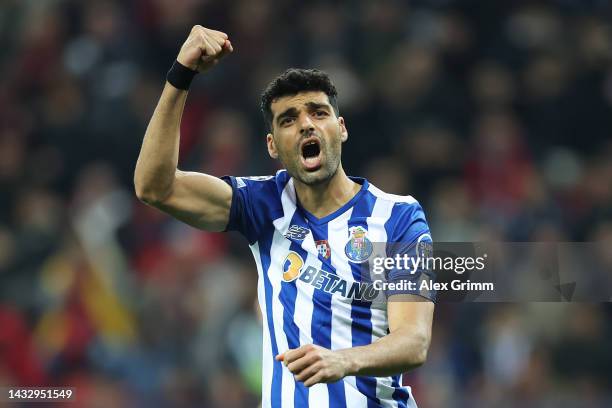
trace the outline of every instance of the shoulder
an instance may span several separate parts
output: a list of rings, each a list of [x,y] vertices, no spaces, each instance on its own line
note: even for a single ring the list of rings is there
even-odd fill
[[[275,175],[263,176],[235,177],[230,177],[226,180],[231,183],[235,194],[236,198],[244,202],[244,206],[249,208],[251,213],[250,217],[255,217],[260,216],[261,220],[266,220],[278,218],[284,212],[283,207],[283,203],[284,197],[292,194],[292,187],[291,177],[287,174],[286,170],[279,170]]]
[[[221,178],[232,186],[233,193],[230,211],[230,219],[227,230],[235,230],[240,232],[248,239],[250,244],[256,242],[264,232],[269,230],[273,220],[281,216],[283,212],[282,196],[290,179],[284,171],[279,171],[275,175],[265,176],[251,176],[247,177],[227,176]]]
[[[275,175],[257,176],[227,176],[223,177],[227,182],[231,184],[234,189],[244,189],[249,190],[250,194],[260,194],[272,196],[279,195],[283,190],[289,181],[290,178],[285,170],[279,170]]]
[[[423,209],[417,199],[410,195],[398,195],[385,192],[373,185],[369,183],[368,190],[377,200],[381,200],[389,210],[387,222],[389,237],[391,241],[415,240],[417,236],[430,232]]]
[[[391,194],[383,191],[377,187],[370,183],[368,183],[368,190],[377,200],[381,200],[391,205],[407,209],[420,207],[419,203],[413,196],[409,195],[401,195]]]

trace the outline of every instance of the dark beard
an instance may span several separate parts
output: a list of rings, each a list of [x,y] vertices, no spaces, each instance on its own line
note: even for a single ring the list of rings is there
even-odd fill
[[[299,159],[289,165],[290,162],[280,155],[279,159],[289,174],[289,175],[303,184],[310,186],[318,186],[326,183],[334,177],[338,170],[340,162],[340,159],[325,160],[325,165],[315,172],[311,173],[303,171],[299,168],[300,164]]]
[[[301,169],[301,165],[300,160],[302,151],[295,151],[295,161],[287,157],[279,151],[278,159],[291,177],[305,185],[312,186],[319,186],[328,183],[335,175],[340,167],[341,143],[339,140],[335,142],[333,141],[328,145],[324,139],[320,139],[320,144],[321,154],[325,156],[324,165],[319,169],[311,173]],[[330,153],[327,156],[326,152]]]
[[[339,161],[335,168],[330,168],[332,169],[326,167],[319,170],[320,171],[322,170],[327,173],[327,175],[318,173],[316,176],[309,173],[306,178],[299,174],[293,174],[288,169],[288,173],[295,179],[306,185],[311,186],[317,186],[322,185],[327,183],[334,177],[338,170],[339,166]],[[329,163],[332,165],[335,163]],[[307,177],[312,176],[314,177]]]

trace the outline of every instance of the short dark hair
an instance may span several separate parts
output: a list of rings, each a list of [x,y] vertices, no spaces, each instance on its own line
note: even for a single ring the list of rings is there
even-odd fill
[[[337,91],[328,74],[318,69],[309,69],[289,68],[270,83],[263,92],[261,98],[261,110],[264,116],[264,120],[268,127],[268,130],[272,131],[273,114],[271,110],[271,104],[276,99],[285,96],[290,96],[298,94],[299,92],[318,91],[324,92],[328,97],[330,103],[334,110],[336,116],[340,116],[337,101]]]

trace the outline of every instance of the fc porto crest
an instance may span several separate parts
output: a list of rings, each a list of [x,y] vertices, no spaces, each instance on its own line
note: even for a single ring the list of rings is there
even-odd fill
[[[327,240],[317,240],[315,242],[317,250],[320,256],[327,260],[328,259],[330,258],[331,254],[331,249],[329,244]]]
[[[361,226],[357,226],[349,228],[349,232],[350,236],[349,240],[345,246],[345,253],[349,261],[356,263],[363,263],[369,258],[373,251],[373,246],[370,240],[366,237],[367,233],[367,230]]]

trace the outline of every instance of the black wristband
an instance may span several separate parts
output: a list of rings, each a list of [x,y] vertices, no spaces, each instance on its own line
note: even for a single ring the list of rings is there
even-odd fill
[[[191,83],[194,77],[198,72],[186,67],[180,63],[176,59],[167,74],[166,79],[168,83],[169,83],[177,89],[188,90]]]

